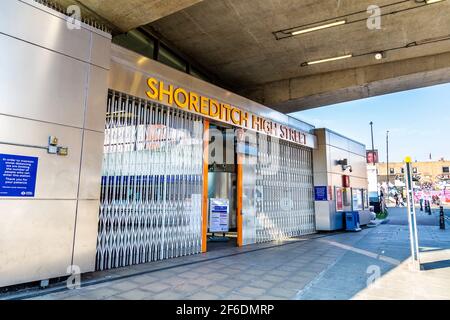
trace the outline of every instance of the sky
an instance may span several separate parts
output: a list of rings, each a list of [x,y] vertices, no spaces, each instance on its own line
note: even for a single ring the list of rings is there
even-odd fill
[[[375,149],[379,150],[380,163],[386,161],[386,131],[389,130],[389,162],[402,162],[406,156],[411,156],[413,160],[422,161],[429,161],[430,152],[433,160],[445,159],[450,161],[450,84],[436,86],[407,91],[322,107],[294,113],[290,115],[314,125],[318,128],[326,127],[343,135],[365,144],[367,149],[371,149],[370,121],[373,121]]]

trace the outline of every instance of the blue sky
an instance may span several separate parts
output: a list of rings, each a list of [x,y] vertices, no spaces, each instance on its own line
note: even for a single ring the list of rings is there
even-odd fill
[[[404,157],[409,155],[415,160],[421,161],[428,160],[430,152],[434,161],[443,157],[450,161],[450,84],[440,85],[381,96],[323,107],[291,114],[290,115],[315,125],[317,128],[326,127],[348,137],[366,144],[367,149],[371,149],[370,127],[369,122],[374,121],[374,139],[375,147],[380,153],[380,161],[386,162],[386,131],[390,130],[389,156],[391,161],[403,161]]]

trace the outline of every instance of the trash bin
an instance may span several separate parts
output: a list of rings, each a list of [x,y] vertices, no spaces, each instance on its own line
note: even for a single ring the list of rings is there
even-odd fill
[[[345,212],[346,231],[350,231],[355,232],[361,231],[358,211],[352,211],[350,212]]]
[[[369,205],[374,207],[374,212],[377,213],[381,213],[381,205],[380,201],[371,201]]]

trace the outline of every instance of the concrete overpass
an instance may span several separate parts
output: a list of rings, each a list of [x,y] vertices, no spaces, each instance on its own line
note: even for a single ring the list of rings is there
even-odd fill
[[[113,25],[116,33],[127,31],[141,25],[151,28],[174,46],[220,79],[224,85],[245,96],[286,113],[357,99],[443,83],[450,82],[450,1],[442,0],[435,3],[431,0],[376,0],[360,0],[356,1],[326,0],[283,1],[263,0],[246,1],[236,0],[189,0],[167,1],[123,0],[111,2],[88,0],[78,0],[86,9]],[[381,11],[367,12],[368,6],[377,4]],[[334,61],[313,64],[308,63],[330,58]],[[373,27],[379,16],[381,25],[379,29]],[[65,4],[75,1],[58,0]]]

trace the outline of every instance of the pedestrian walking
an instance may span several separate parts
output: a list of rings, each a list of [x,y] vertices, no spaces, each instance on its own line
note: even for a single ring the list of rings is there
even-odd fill
[[[404,199],[402,195],[399,195],[399,206],[401,207],[405,207]]]
[[[399,196],[396,192],[394,196],[394,197],[396,205],[396,207],[399,207]]]

